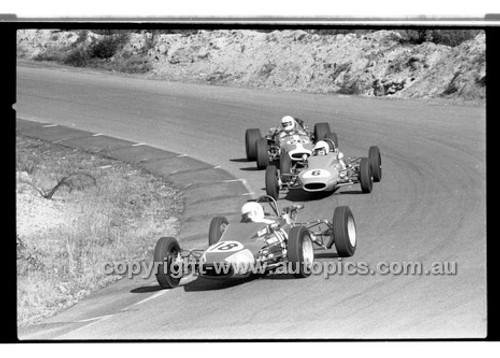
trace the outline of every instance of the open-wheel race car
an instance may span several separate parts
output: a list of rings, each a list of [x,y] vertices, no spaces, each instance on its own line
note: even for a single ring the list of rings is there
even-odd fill
[[[271,128],[266,136],[262,136],[260,129],[256,128],[247,129],[245,133],[246,156],[248,161],[256,161],[257,169],[265,169],[269,164],[278,162],[281,156],[285,155],[289,156],[292,162],[299,162],[311,154],[314,144],[325,137],[328,133],[336,138],[336,134],[331,132],[330,124],[325,122],[315,124],[312,132],[309,128],[301,119],[294,118],[298,128],[289,134],[277,128]]]
[[[208,278],[228,279],[234,277],[247,277],[251,275],[261,276],[273,272],[291,274],[299,278],[309,277],[315,257],[314,249],[329,249],[334,246],[339,257],[348,257],[354,254],[357,241],[355,220],[348,206],[335,207],[332,220],[318,220],[301,223],[296,221],[298,211],[304,207],[303,205],[294,205],[281,209],[277,201],[268,195],[263,195],[256,200],[246,203],[242,208],[242,222],[230,222],[224,217],[216,217],[211,220],[208,235],[209,248],[187,250],[181,248],[177,239],[172,237],[161,237],[155,246],[154,259],[157,280],[162,288],[175,288],[183,277],[190,274]],[[271,208],[272,213],[266,213],[263,204]]]
[[[301,189],[307,192],[334,191],[341,187],[360,183],[362,192],[371,193],[373,186],[373,182],[379,182],[382,177],[382,170],[380,150],[377,146],[371,146],[367,157],[357,157],[344,159],[338,150],[336,141],[327,134],[323,141],[328,144],[326,152],[321,155],[314,153],[302,162],[294,163],[286,157],[281,157],[278,166],[273,165],[266,168],[265,182],[266,186],[266,193],[277,200],[281,190]]]

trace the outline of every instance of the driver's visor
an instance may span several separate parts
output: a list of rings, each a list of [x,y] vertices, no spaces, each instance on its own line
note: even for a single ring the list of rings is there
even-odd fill
[[[247,213],[242,214],[242,217],[241,222],[252,222],[251,215],[253,213],[249,212]]]

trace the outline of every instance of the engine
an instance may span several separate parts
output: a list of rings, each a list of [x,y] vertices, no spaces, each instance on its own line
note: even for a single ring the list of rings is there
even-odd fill
[[[286,243],[287,236],[285,232],[280,229],[265,237],[266,245],[259,253],[257,259],[260,264],[266,264],[275,263],[279,261],[287,254]]]

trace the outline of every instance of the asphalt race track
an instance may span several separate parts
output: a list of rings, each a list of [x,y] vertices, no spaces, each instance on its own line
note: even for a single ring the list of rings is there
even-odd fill
[[[131,78],[84,70],[37,68],[20,64],[17,73],[17,116],[27,120],[57,124],[151,146],[190,157],[225,170],[237,179],[245,179],[246,189],[255,196],[264,193],[264,173],[245,160],[244,133],[246,128],[257,127],[264,131],[278,124],[283,115],[290,114],[303,119],[309,124],[328,121],[338,136],[341,150],[348,156],[367,156],[369,145],[378,145],[382,153],[383,177],[370,194],[360,194],[359,185],[343,188],[332,195],[307,196],[297,192],[282,196],[281,202],[303,202],[306,207],[299,215],[300,220],[330,218],[336,205],[349,205],[355,217],[359,240],[356,255],[341,262],[368,263],[372,269],[379,263],[421,262],[426,269],[436,262],[456,262],[457,273],[453,275],[335,274],[326,279],[317,274],[303,280],[277,275],[259,279],[231,282],[192,280],[173,290],[160,290],[154,278],[125,279],[92,295],[69,309],[34,326],[19,331],[20,339],[164,339],[440,338],[486,337],[486,202],[485,107],[454,106],[417,101],[363,98],[331,95],[318,95],[193,85]],[[194,235],[185,244],[207,246],[206,239]],[[340,263],[333,253],[318,258],[319,262]],[[238,212],[241,200],[227,205],[227,212]],[[196,230],[209,231],[203,222],[192,221]],[[212,216],[209,205],[201,215]]]

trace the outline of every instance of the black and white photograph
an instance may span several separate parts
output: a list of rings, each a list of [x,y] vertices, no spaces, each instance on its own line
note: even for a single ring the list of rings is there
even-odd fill
[[[486,202],[486,152],[487,30],[466,22],[449,27],[445,22],[387,23],[327,21],[215,21],[127,22],[59,22],[19,25],[16,30],[15,153],[17,335],[19,342],[130,341],[195,341],[436,340],[485,339],[488,335]]]

